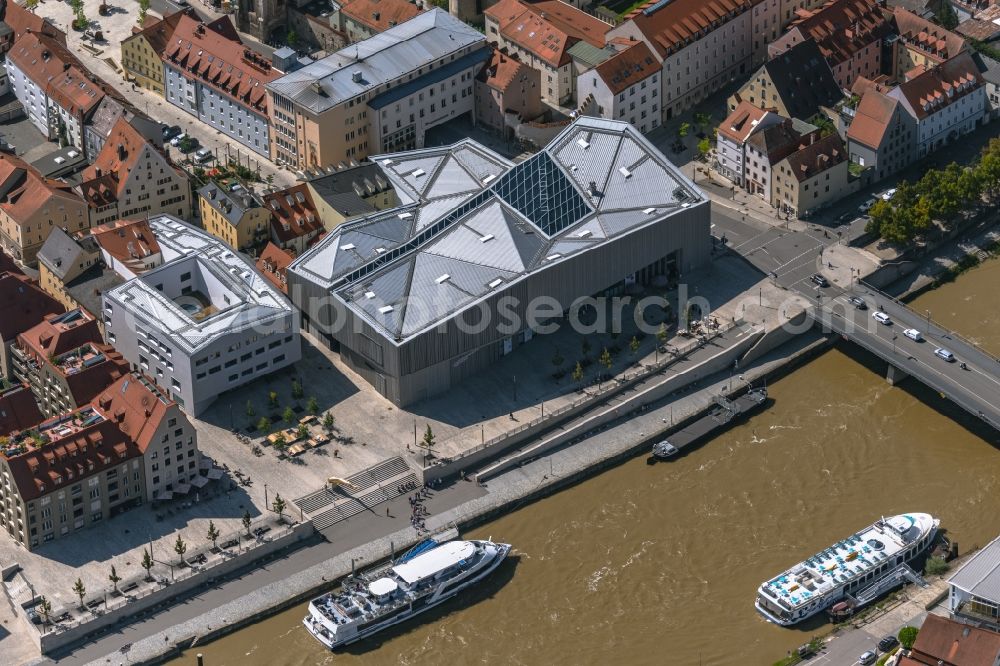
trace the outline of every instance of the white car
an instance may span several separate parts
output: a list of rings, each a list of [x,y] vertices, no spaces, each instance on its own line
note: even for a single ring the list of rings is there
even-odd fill
[[[862,214],[867,214],[877,201],[874,199],[869,199],[859,206],[859,212]]]
[[[897,190],[896,188],[891,188],[884,192],[881,196],[882,200],[886,201],[890,201],[894,196]]]
[[[872,313],[872,318],[878,322],[884,325],[891,325],[892,321],[890,317],[885,313],[881,311],[877,311]]]
[[[955,358],[952,352],[943,348],[939,348],[934,350],[935,355],[950,363],[955,361]]]
[[[181,141],[188,135],[182,132],[174,137],[170,142],[170,145],[177,147],[179,146]]]
[[[908,338],[914,341],[920,342],[923,340],[921,332],[915,329],[910,328],[903,331],[903,335]]]

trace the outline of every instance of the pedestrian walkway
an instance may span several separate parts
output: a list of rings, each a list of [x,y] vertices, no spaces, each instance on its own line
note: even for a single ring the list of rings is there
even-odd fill
[[[372,488],[388,483],[393,478],[403,476],[410,472],[410,468],[402,458],[397,456],[386,460],[359,472],[345,479],[346,483],[342,485],[348,490],[359,495],[364,493]],[[336,492],[324,485],[324,488],[292,501],[307,514],[312,514],[344,497],[343,492]]]

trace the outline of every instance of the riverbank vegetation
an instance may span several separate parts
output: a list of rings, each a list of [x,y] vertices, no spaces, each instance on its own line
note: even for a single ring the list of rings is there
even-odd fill
[[[869,212],[871,218],[866,228],[869,233],[875,233],[887,242],[898,245],[908,245],[918,240],[925,240],[934,233],[945,234],[954,229],[968,214],[995,203],[1000,196],[1000,138],[993,138],[983,149],[978,159],[967,168],[953,162],[943,169],[928,169],[918,182],[900,181],[891,201],[878,200]]]

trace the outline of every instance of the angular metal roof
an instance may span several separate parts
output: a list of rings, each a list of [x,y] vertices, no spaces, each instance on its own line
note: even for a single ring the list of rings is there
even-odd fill
[[[581,254],[609,240],[648,225],[664,223],[679,210],[704,200],[703,193],[631,126],[621,122],[584,117],[571,124],[542,151],[516,166],[469,139],[451,146],[372,157],[393,184],[405,205],[343,226],[301,256],[288,268],[288,272],[325,288],[397,344],[452,317],[513,282],[564,259]]]
[[[1000,537],[997,537],[969,559],[949,580],[949,584],[978,597],[996,603],[1000,603]]]

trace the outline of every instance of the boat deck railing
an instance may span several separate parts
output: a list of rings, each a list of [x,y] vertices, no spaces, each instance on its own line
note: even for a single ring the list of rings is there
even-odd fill
[[[911,582],[921,587],[927,587],[928,583],[907,564],[903,564],[888,572],[881,578],[851,597],[859,607],[868,604],[881,596],[891,588],[905,581]]]

